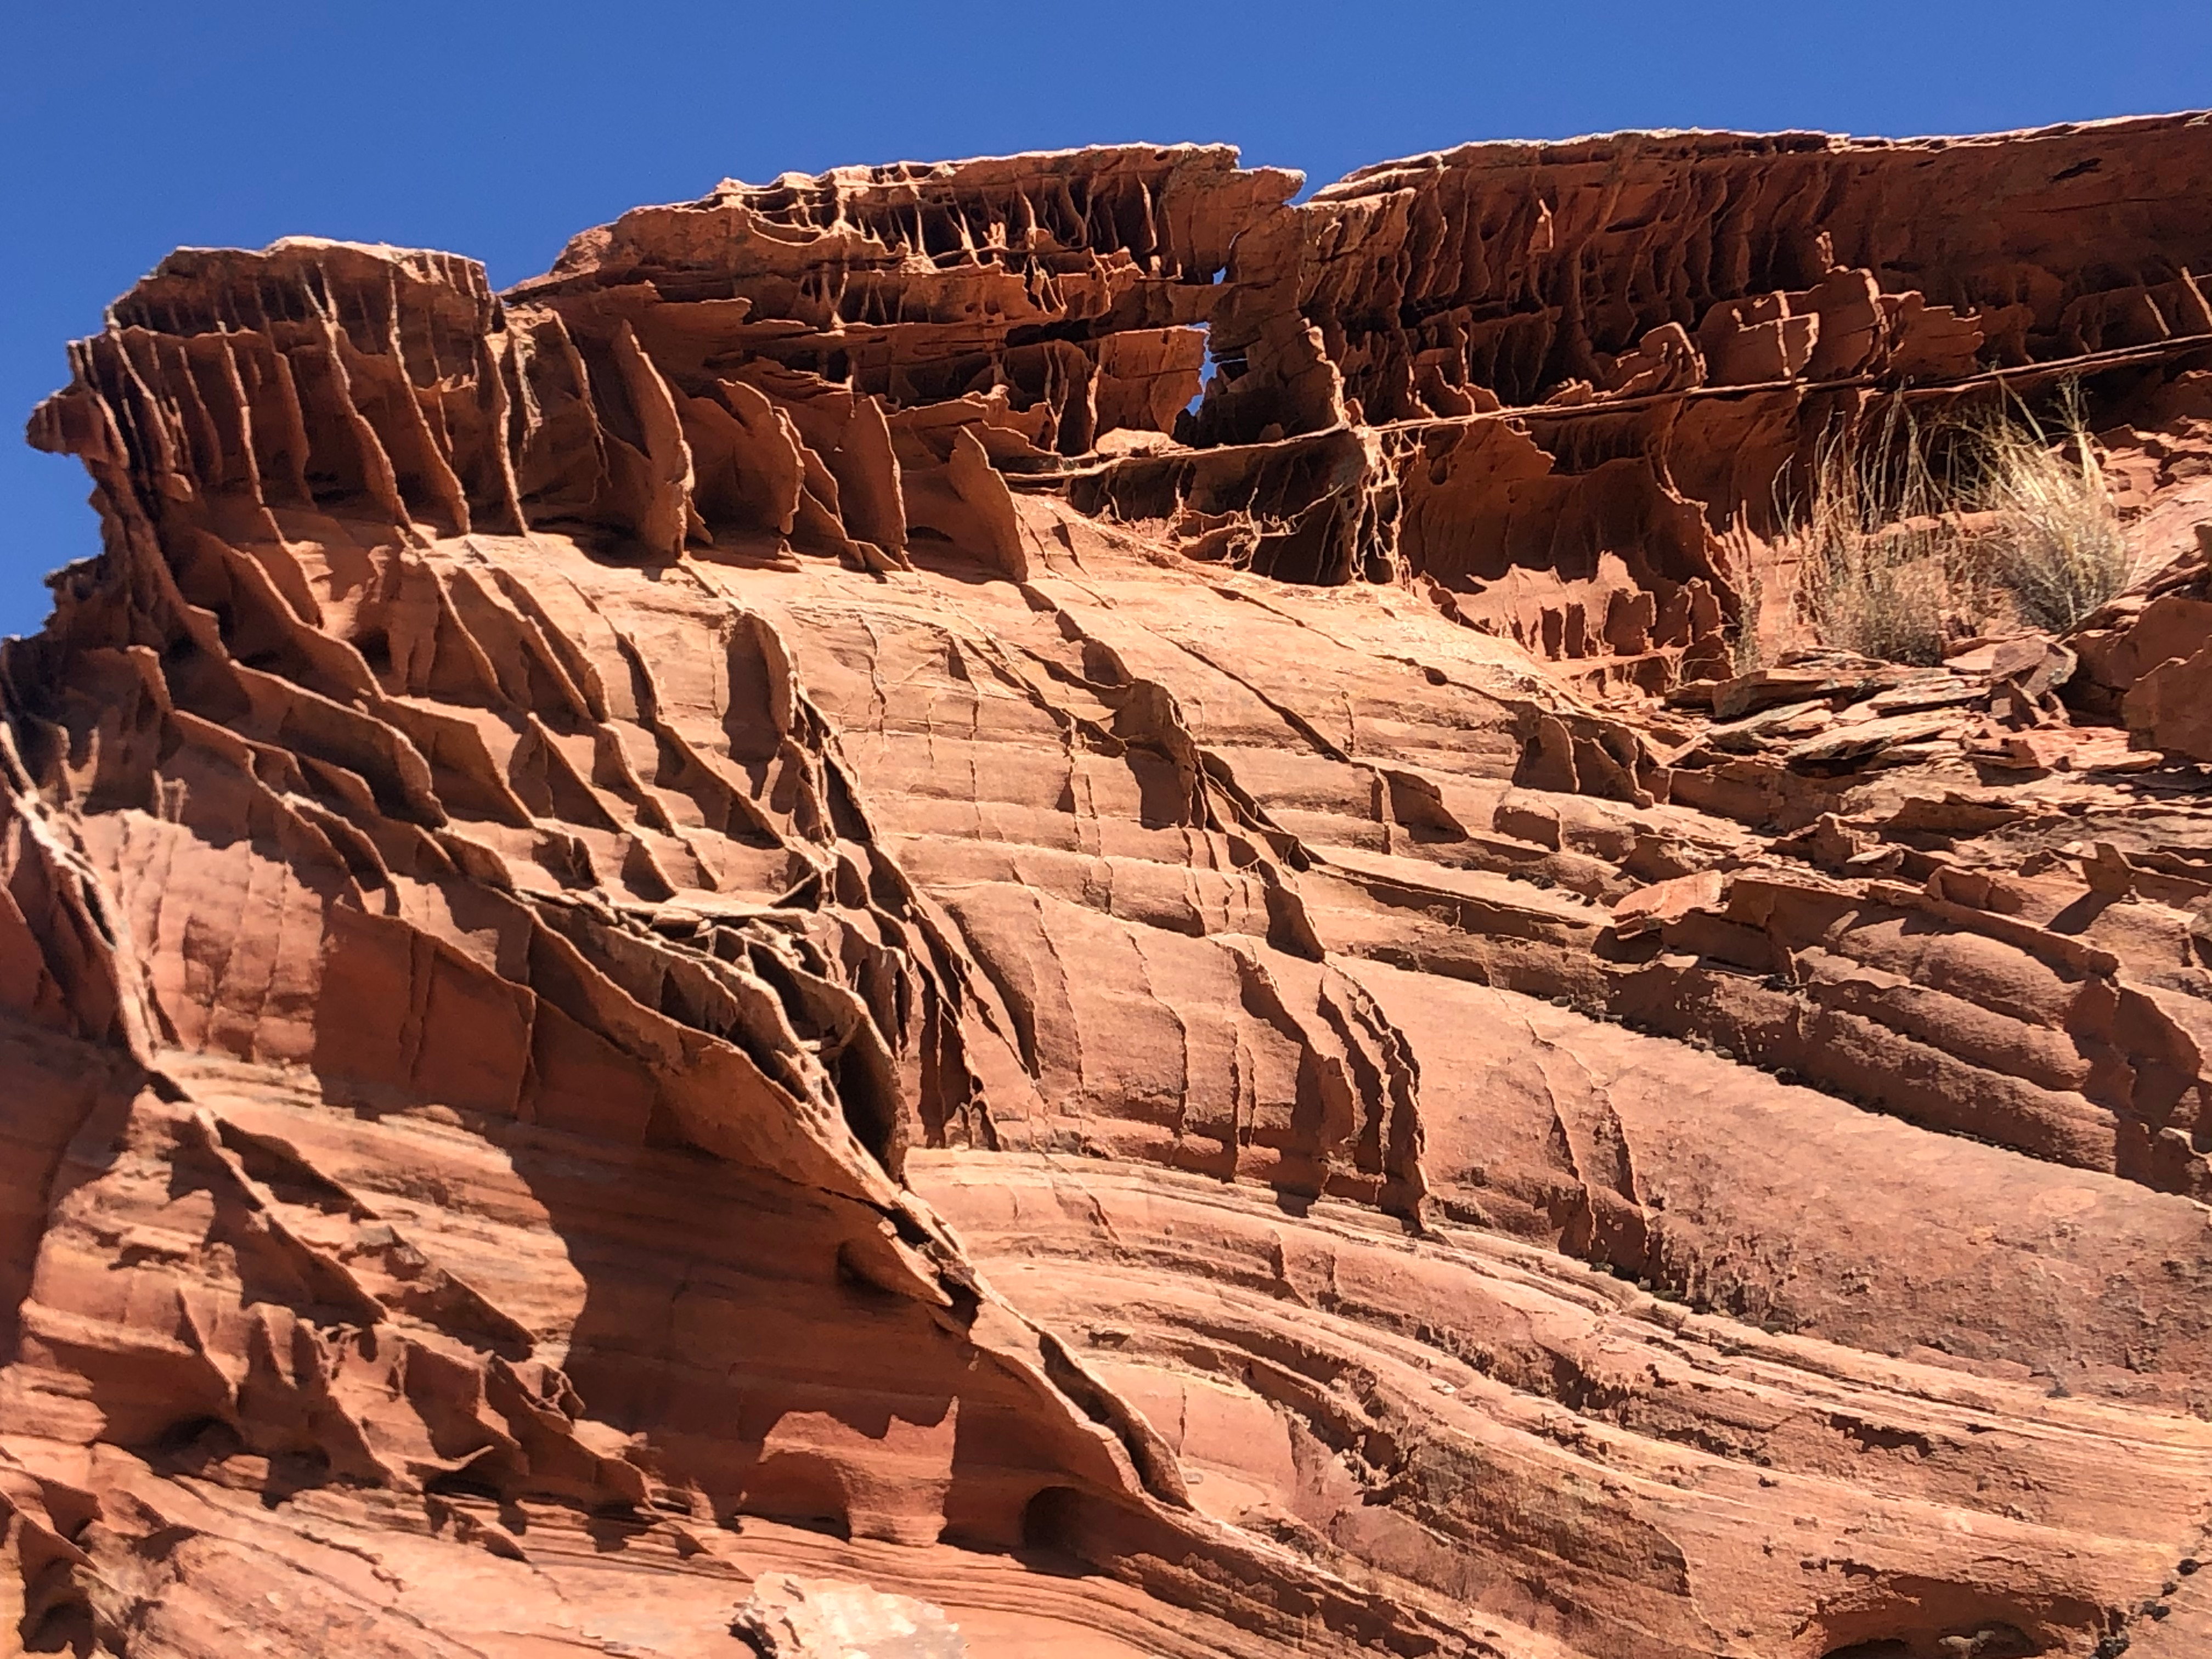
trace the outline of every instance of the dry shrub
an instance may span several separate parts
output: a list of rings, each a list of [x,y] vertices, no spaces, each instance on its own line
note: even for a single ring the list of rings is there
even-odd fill
[[[1800,554],[1797,605],[1822,641],[1873,658],[1918,665],[1940,663],[1948,646],[2008,611],[2029,626],[2063,634],[2125,588],[2135,574],[2097,448],[2087,430],[2077,388],[2063,390],[2057,442],[2024,405],[1923,430],[1899,398],[1868,427],[1832,430],[1815,450],[1810,503],[1786,519]]]
[[[1930,467],[1929,447],[1902,399],[1895,399],[1864,436],[1856,426],[1832,428],[1814,451],[1810,503],[1790,527],[1800,552],[1798,602],[1821,641],[1874,658],[1905,663],[1940,663],[1960,589],[1969,584],[1977,563],[1972,540],[1954,507],[1955,491]]]
[[[2066,634],[2128,587],[2137,572],[2118,520],[2100,453],[2087,428],[2077,385],[2069,382],[2063,391],[2057,444],[2024,407],[2016,420],[1994,419],[1976,428],[1979,506],[1998,516],[2002,535],[1994,574],[2010,597],[2022,621],[2055,634]]]
[[[1766,665],[1766,642],[1763,629],[1766,580],[1762,568],[1767,550],[1741,522],[1723,532],[1729,582],[1738,599],[1737,615],[1723,629],[1732,674],[1743,675]]]
[[[1760,629],[1764,600],[1764,580],[1756,568],[1747,570],[1741,586],[1741,613],[1727,636],[1732,672],[1740,676],[1765,666],[1765,649]]]

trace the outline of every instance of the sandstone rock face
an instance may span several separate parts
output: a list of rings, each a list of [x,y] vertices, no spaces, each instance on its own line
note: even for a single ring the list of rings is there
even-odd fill
[[[2212,818],[2202,803],[2212,630],[2194,526],[2212,517],[2211,122],[2184,116],[1939,143],[1668,134],[1467,149],[1370,169],[1316,195],[1222,149],[1138,147],[788,177],[624,216],[505,295],[457,256],[319,242],[176,253],[116,306],[30,434],[89,468],[107,550],[56,576],[53,619],[0,656],[0,1624],[31,1650],[181,1659],[234,1654],[1476,1655],[1515,1659],[2196,1654],[2212,1632]],[[1965,399],[2078,379],[2128,485],[2146,580],[2067,641],[2003,640],[1910,671],[1813,647],[1759,598],[1787,580],[1771,516],[1822,430],[1878,396]]]
[[[864,1586],[799,1578],[788,1574],[763,1575],[732,1622],[732,1632],[749,1643],[763,1659],[842,1659],[863,1654],[868,1659],[962,1659],[967,1650],[957,1627],[945,1620],[942,1610],[912,1598],[884,1595]]]

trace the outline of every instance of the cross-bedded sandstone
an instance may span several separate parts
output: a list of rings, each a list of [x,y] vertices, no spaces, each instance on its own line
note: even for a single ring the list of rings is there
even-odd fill
[[[781,1652],[833,1626],[982,1654],[1468,1653],[1507,1659],[2177,1654],[2209,1626],[2193,1571],[2212,1520],[2211,840],[2201,799],[2212,617],[2196,526],[2212,514],[2208,121],[2183,116],[1941,143],[1673,133],[1466,149],[1370,168],[1314,195],[1219,147],[1133,147],[787,178],[623,216],[504,295],[459,257],[314,241],[175,254],[115,307],[31,432],[90,469],[107,550],[56,576],[53,620],[1,659],[0,1619],[36,1651],[462,1654]],[[2112,453],[2146,579],[2063,642],[2007,638],[1922,671],[1814,648],[1790,621],[1780,513],[1822,433],[1892,397],[1948,407],[2076,380]]]

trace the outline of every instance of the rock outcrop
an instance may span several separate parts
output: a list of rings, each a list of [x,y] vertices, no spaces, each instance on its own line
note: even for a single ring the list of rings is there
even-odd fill
[[[33,1650],[115,1655],[915,1652],[1783,1659],[2192,1654],[2212,1630],[2212,817],[2203,804],[2212,628],[2197,524],[2212,519],[2212,121],[2200,115],[1909,144],[1687,133],[1473,148],[1366,170],[1316,194],[1222,148],[1137,147],[796,176],[623,216],[504,295],[460,257],[307,240],[176,254],[116,305],[30,433],[90,470],[106,550],[58,574],[46,629],[0,648],[0,1622]],[[1885,398],[1949,405],[2076,383],[2123,477],[2143,581],[2068,639],[2001,638],[1911,671],[1818,647],[1791,623],[1778,515],[1823,433]]]

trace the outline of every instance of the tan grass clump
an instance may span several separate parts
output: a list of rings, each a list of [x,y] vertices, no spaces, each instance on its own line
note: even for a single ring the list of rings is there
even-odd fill
[[[1993,573],[2026,623],[2056,634],[2066,634],[2128,587],[2136,574],[2097,447],[2087,429],[2077,386],[2069,383],[2063,394],[2056,443],[2024,407],[2017,419],[1998,418],[1984,423],[1973,432],[1979,462],[1978,506],[1997,516],[2000,531]]]
[[[1892,403],[1866,437],[1847,427],[1831,431],[1816,448],[1810,502],[1790,526],[1800,553],[1797,598],[1801,611],[1824,642],[1887,661],[1930,665],[1941,662],[1958,589],[1966,581],[1972,564],[1971,540],[1959,521],[1952,491],[1933,473],[1923,435],[1900,398]]]
[[[1899,664],[1936,665],[1956,640],[2006,619],[2063,635],[2126,588],[2135,574],[2098,449],[2087,429],[2077,390],[2063,391],[2056,441],[2024,406],[1923,429],[1899,398],[1868,427],[1832,431],[1816,449],[1810,503],[1787,520],[1800,555],[1797,605],[1823,642]]]

